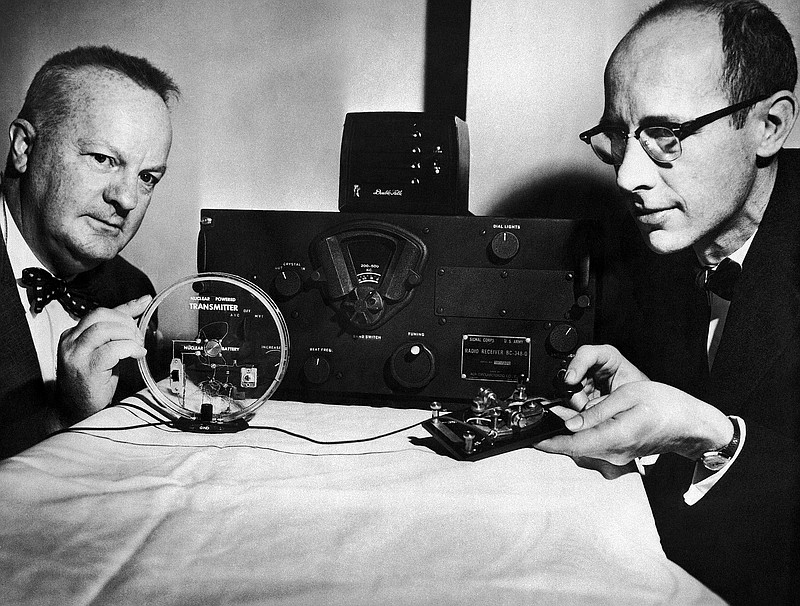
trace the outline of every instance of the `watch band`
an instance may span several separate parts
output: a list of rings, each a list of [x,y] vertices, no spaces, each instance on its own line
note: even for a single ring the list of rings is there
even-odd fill
[[[731,441],[721,449],[707,452],[702,455],[700,460],[705,467],[712,471],[717,471],[726,465],[735,454],[738,448],[741,439],[740,428],[736,418],[728,417],[733,426],[734,432]]]

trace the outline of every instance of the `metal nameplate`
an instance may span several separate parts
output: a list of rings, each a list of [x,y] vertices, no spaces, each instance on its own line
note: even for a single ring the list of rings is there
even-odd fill
[[[531,341],[530,337],[510,336],[478,335],[463,335],[462,343],[461,372],[462,379],[472,380],[517,382],[521,376],[528,377],[530,370],[531,348]]]

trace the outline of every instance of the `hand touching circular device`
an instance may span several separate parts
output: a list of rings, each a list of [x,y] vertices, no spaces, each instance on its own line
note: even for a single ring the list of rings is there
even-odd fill
[[[196,421],[204,426],[223,426],[228,423],[246,421],[277,389],[287,369],[290,347],[288,330],[281,312],[269,296],[255,284],[232,274],[208,272],[187,277],[164,290],[151,302],[139,320],[139,329],[144,335],[152,321],[158,320],[155,343],[147,343],[148,354],[139,363],[140,372],[156,403],[166,414],[177,420]]]

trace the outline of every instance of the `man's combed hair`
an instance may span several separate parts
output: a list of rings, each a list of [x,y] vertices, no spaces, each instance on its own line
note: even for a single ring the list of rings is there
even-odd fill
[[[691,11],[719,16],[724,59],[721,87],[727,94],[731,104],[785,90],[794,91],[797,79],[797,59],[791,37],[777,15],[760,2],[753,0],[663,0],[643,13],[635,23],[633,32],[663,17]],[[745,109],[731,117],[734,124],[737,128],[743,125],[749,109]]]
[[[145,89],[156,92],[167,105],[181,93],[172,78],[145,59],[127,54],[106,46],[82,46],[54,55],[37,72],[29,88],[19,117],[28,120],[37,130],[40,137],[55,132],[57,126],[69,116],[71,109],[70,99],[75,87],[74,75],[79,71],[89,69],[109,70],[129,79]]]

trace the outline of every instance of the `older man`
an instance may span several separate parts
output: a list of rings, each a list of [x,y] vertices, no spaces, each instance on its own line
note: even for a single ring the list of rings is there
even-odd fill
[[[109,404],[117,390],[122,362],[141,358],[145,352],[135,320],[155,293],[148,278],[117,255],[137,232],[156,186],[165,173],[172,133],[168,104],[179,92],[172,79],[145,60],[104,47],[81,47],[51,57],[34,77],[20,114],[9,127],[10,149],[1,187],[3,245],[0,249],[0,300],[5,311],[0,345],[0,456],[9,456]]]
[[[781,149],[796,119],[796,56],[788,33],[775,15],[761,3],[745,0],[665,0],[645,13],[615,49],[605,72],[605,109],[599,125],[580,135],[603,161],[615,167],[618,185],[649,250],[637,258],[625,258],[629,300],[605,306],[618,317],[614,345],[581,347],[570,365],[567,380],[585,387],[571,402],[580,413],[566,421],[574,435],[556,437],[538,445],[543,450],[623,465],[635,461],[641,469],[666,554],[728,600],[738,603],[795,603],[798,537],[798,455],[800,440],[800,154]]]

